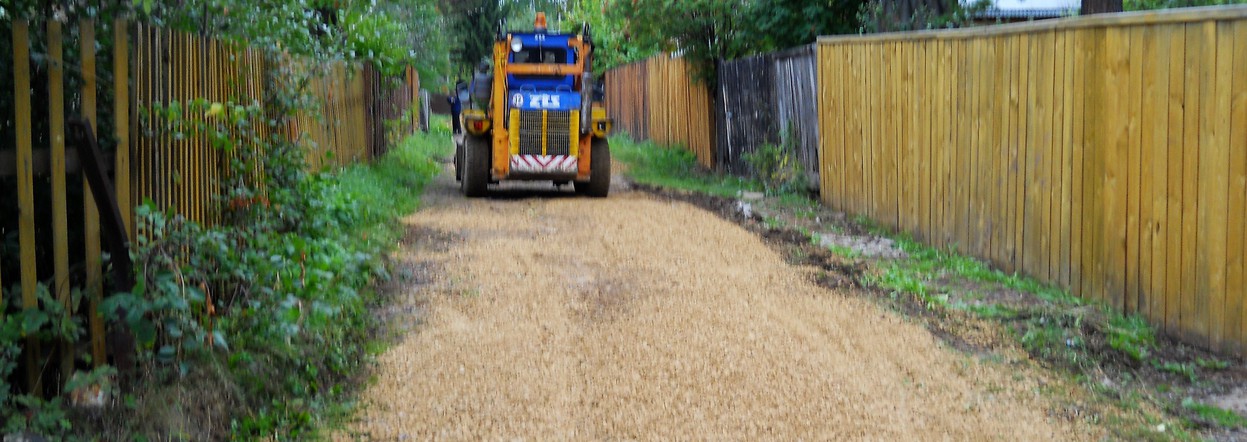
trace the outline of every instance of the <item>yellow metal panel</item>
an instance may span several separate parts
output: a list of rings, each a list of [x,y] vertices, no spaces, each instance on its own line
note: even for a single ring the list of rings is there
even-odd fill
[[[569,152],[570,156],[578,156],[579,147],[580,129],[579,125],[580,117],[580,110],[571,110],[570,123]]]
[[[519,155],[519,133],[518,129],[519,121],[519,109],[511,109],[509,117],[509,123],[508,127],[512,128],[508,137],[509,141],[511,155]]]

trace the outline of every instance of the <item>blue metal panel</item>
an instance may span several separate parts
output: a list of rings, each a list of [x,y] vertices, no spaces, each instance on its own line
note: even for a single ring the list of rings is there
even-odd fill
[[[508,104],[510,108],[525,110],[568,110],[579,109],[581,102],[580,94],[575,93],[542,91],[513,90],[508,95]]]

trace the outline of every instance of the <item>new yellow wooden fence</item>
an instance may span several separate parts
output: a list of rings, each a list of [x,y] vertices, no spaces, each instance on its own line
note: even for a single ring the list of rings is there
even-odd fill
[[[822,196],[829,205],[914,233],[919,239],[982,257],[1009,271],[1018,271],[1067,288],[1081,297],[1104,301],[1123,311],[1140,313],[1165,330],[1193,341],[1242,352],[1247,338],[1245,274],[1247,195],[1247,6],[1091,17],[962,30],[819,39],[819,58]]]
[[[690,75],[688,63],[682,58],[672,58],[666,55],[659,55],[648,59],[643,62],[612,70],[609,75],[607,96],[608,114],[617,121],[616,125],[628,131],[645,130],[644,134],[630,133],[634,137],[651,139],[659,143],[684,146],[696,154],[699,163],[708,168],[712,168],[714,164],[714,146],[711,96],[705,84],[694,81]]]

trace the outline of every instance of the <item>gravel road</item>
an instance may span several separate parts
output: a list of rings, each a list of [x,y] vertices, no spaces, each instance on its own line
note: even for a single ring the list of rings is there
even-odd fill
[[[419,440],[436,439],[668,439],[1073,440],[1099,437],[1093,428],[1050,416],[1036,384],[1000,363],[986,362],[944,346],[923,327],[858,297],[822,288],[811,282],[812,269],[792,266],[754,234],[693,206],[617,187],[607,199],[575,198],[568,192],[510,190],[492,199],[468,200],[458,196],[451,172],[429,186],[425,208],[403,220],[413,233],[397,258],[418,271],[399,292],[400,301],[417,313],[398,315],[390,321],[420,321],[380,358],[375,381],[362,394],[363,406],[339,439]]]

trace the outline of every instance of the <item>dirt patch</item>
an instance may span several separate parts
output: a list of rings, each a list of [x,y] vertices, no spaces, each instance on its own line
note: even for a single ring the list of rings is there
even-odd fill
[[[444,252],[412,253],[440,268],[439,282],[410,287],[407,296],[427,298],[426,324],[409,332],[380,358],[375,382],[363,395],[364,407],[349,428],[334,438],[407,439],[616,439],[689,438],[732,439],[1096,439],[1101,432],[1081,419],[1055,416],[1033,390],[1052,381],[942,348],[926,327],[862,299],[847,282],[854,265],[815,251],[806,236],[768,229],[753,219],[746,229],[683,202],[636,192],[619,192],[606,199],[546,197],[556,190],[507,187],[499,199],[467,200],[454,195],[453,175],[431,184],[426,208],[403,222],[459,236]],[[768,243],[801,240],[811,252],[774,249]],[[733,213],[731,203],[705,199],[715,212]],[[818,274],[838,289],[820,287]],[[792,265],[799,258],[819,265]]]
[[[895,244],[880,243],[885,253],[867,253],[862,245],[876,240],[870,229],[829,208],[786,207],[763,198],[722,198],[695,193],[637,186],[657,198],[684,201],[710,211],[759,235],[791,264],[814,267],[810,279],[818,285],[832,289],[861,288],[842,292],[857,295],[921,322],[942,344],[981,359],[1032,363],[1085,378],[1100,396],[1089,395],[1080,388],[1061,387],[1062,394],[1070,397],[1050,404],[1049,414],[1070,419],[1103,420],[1132,420],[1138,425],[1113,428],[1116,437],[1128,439],[1166,439],[1168,432],[1140,424],[1149,420],[1130,408],[1153,410],[1193,424],[1200,437],[1215,440],[1247,440],[1247,430],[1217,427],[1181,403],[1211,404],[1246,416],[1247,366],[1242,358],[1212,352],[1160,335],[1143,362],[1115,348],[1107,334],[1108,318],[1094,307],[1053,307],[1038,296],[994,283],[984,283],[947,275],[928,282],[933,296],[946,297],[946,303],[966,310],[930,307],[927,300],[913,294],[888,292],[871,286],[866,278],[905,256],[885,252]],[[1024,347],[1018,340],[1032,332],[1039,333],[1055,322],[1079,333],[1066,344],[1080,351],[1067,353]],[[842,240],[813,245],[807,233],[829,230]],[[829,251],[827,245],[837,245],[858,252],[854,259]],[[995,308],[996,319],[984,319],[969,311],[975,308]]]

